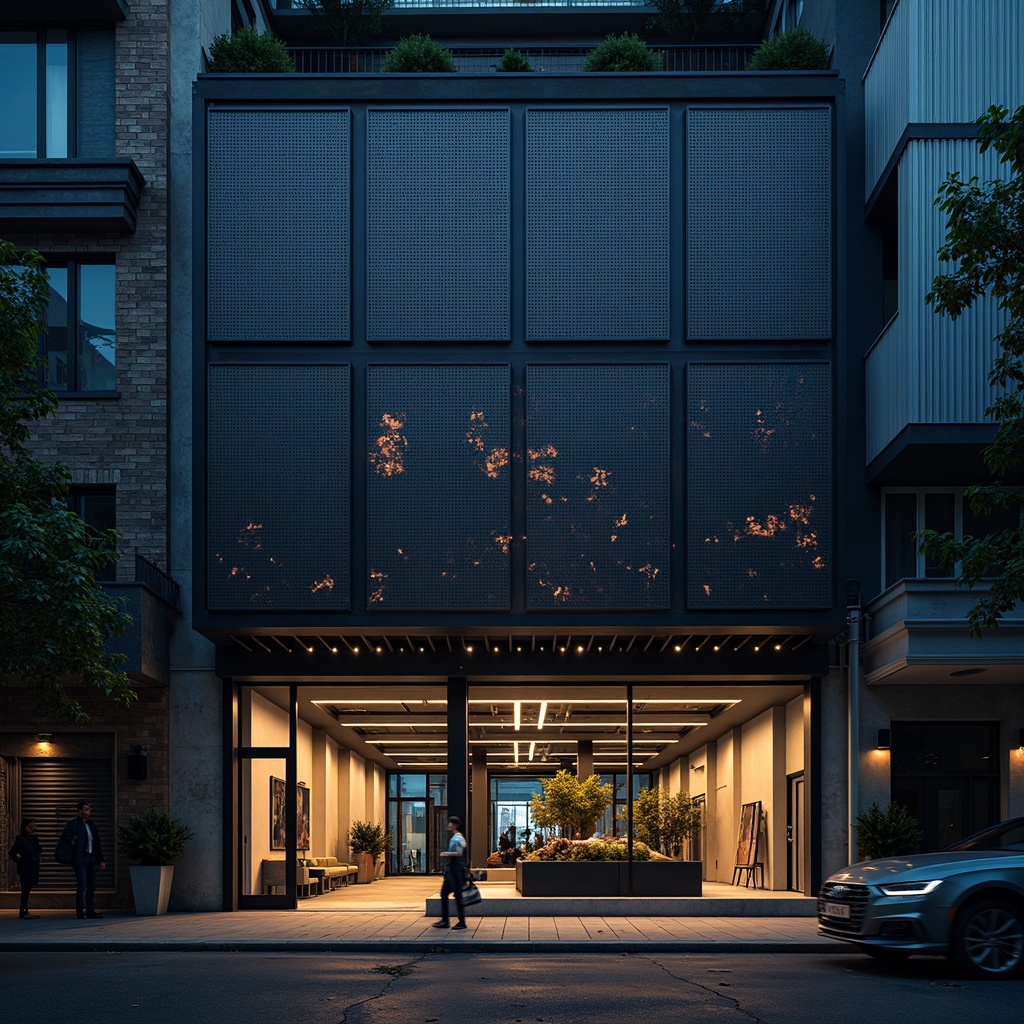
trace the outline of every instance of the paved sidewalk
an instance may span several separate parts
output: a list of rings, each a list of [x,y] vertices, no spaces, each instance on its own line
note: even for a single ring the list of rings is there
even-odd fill
[[[764,911],[756,916],[707,913],[712,906],[721,906],[720,899],[687,900],[686,912],[676,916],[616,916],[601,910],[601,899],[582,900],[575,913],[497,914],[501,898],[517,897],[513,887],[482,883],[487,912],[481,907],[467,909],[467,930],[436,930],[424,912],[426,900],[437,896],[437,879],[395,878],[365,886],[352,886],[316,899],[300,900],[296,910],[182,913],[145,917],[109,911],[102,920],[75,920],[72,911],[40,911],[39,919],[19,920],[15,911],[0,912],[0,951],[167,951],[420,952],[433,948],[458,949],[475,952],[561,951],[566,952],[771,952],[821,953],[852,952],[850,945],[818,936],[816,919],[806,915],[808,900],[796,896],[792,915],[778,893],[745,892],[714,884],[704,886],[708,897],[732,892],[736,911],[761,903]]]
[[[222,913],[175,913],[154,917],[108,915],[102,920],[78,921],[65,912],[43,912],[37,920],[21,920],[9,912],[0,917],[0,951],[129,951],[133,950],[359,952],[379,950],[417,951],[440,946],[480,952],[497,951],[633,952],[640,951],[705,952],[852,952],[852,947],[816,935],[816,921],[807,918],[597,917],[468,917],[466,931],[437,930],[421,912],[317,912],[299,910]]]

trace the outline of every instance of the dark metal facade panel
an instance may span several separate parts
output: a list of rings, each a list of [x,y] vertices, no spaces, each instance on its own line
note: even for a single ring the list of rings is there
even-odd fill
[[[527,588],[527,608],[662,609],[670,606],[670,390],[667,364],[590,366],[529,366],[527,372]]]
[[[207,544],[208,608],[223,611],[263,609],[309,611],[349,610],[350,604],[350,371],[347,366],[218,364],[208,367],[208,540]]]
[[[832,406],[830,367],[826,364],[690,364],[687,377],[688,427],[687,454],[687,590],[690,609],[734,609],[827,608],[833,603]]]
[[[686,114],[687,279],[687,337],[695,341],[826,340],[833,334],[832,293],[833,289],[832,228],[833,222],[831,108],[691,109]]]
[[[347,109],[273,110],[219,108],[208,111],[207,168],[207,300],[208,338],[213,341],[342,342],[350,338],[350,117]]]
[[[669,227],[669,117],[667,109],[528,110],[526,129],[526,336],[529,341],[660,341],[669,339],[670,277]]]
[[[507,365],[442,366],[376,365],[367,368],[367,603],[370,611],[415,610],[510,610],[510,391]]]
[[[510,234],[510,116],[508,110],[368,110],[367,115],[367,337],[370,342],[507,342],[510,334],[509,268]]]
[[[99,31],[82,31],[76,34],[75,58],[76,80],[75,85],[76,155],[80,157],[109,158],[115,154],[115,40],[113,30]]]

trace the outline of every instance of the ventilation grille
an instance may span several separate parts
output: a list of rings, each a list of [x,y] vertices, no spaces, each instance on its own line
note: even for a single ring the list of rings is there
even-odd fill
[[[371,610],[508,610],[509,604],[510,487],[509,476],[509,369],[505,366],[375,366],[368,369],[368,605]]]
[[[687,116],[687,336],[692,340],[794,340],[830,338],[832,331],[832,174],[830,111],[826,109],[691,110]]]
[[[509,113],[501,110],[404,111],[380,110],[368,112],[368,288],[367,333],[369,341],[476,342],[509,340]]]
[[[527,339],[533,341],[668,340],[669,333],[670,262],[669,258],[668,113],[664,110],[530,111],[527,116],[526,222],[527,240]]]
[[[213,110],[208,120],[208,338],[217,341],[347,341],[349,337],[350,240],[349,217],[349,113],[344,110],[297,111]]]
[[[527,409],[527,604],[530,609],[575,608],[667,608],[669,604],[669,474],[670,470],[669,371],[664,365],[635,366],[532,366],[528,368]]]
[[[830,368],[825,364],[689,365],[688,376],[688,600],[691,608],[743,609],[762,608],[826,608],[832,605],[832,462]]]
[[[216,365],[209,368],[208,421],[208,593],[210,610],[276,609],[281,610],[347,610],[350,606],[349,532],[350,528],[350,453],[349,370],[347,366],[260,366]]]

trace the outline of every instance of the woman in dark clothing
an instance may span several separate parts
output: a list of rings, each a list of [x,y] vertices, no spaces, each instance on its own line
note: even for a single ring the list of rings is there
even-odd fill
[[[15,863],[21,887],[21,894],[19,914],[20,919],[38,918],[38,915],[29,914],[28,901],[30,891],[39,881],[41,850],[39,841],[35,834],[35,822],[29,819],[22,822],[20,834],[15,840],[9,852],[9,856]]]

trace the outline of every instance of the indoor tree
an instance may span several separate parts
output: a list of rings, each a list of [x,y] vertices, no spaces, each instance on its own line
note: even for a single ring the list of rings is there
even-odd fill
[[[582,781],[563,768],[553,778],[542,780],[543,794],[534,793],[531,805],[534,822],[541,829],[558,828],[562,836],[568,838],[590,836],[596,823],[602,816],[613,801],[613,788],[611,783],[602,784],[598,776],[593,774]]]

